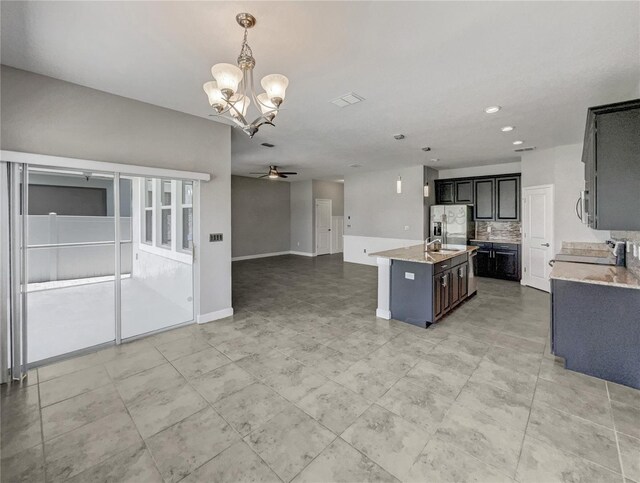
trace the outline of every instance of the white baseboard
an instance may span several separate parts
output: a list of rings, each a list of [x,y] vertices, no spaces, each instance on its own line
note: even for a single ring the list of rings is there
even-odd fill
[[[314,253],[304,252],[294,251],[290,251],[289,254],[294,255],[310,257],[314,257],[317,255]]]
[[[229,307],[224,309],[208,313],[202,314],[197,315],[197,323],[201,324],[213,321],[232,316],[234,312],[233,308]]]
[[[293,252],[287,251],[282,251],[280,252],[276,252],[259,254],[243,256],[236,257],[232,257],[232,261],[236,261],[254,259],[278,256],[291,254]]]
[[[376,309],[376,317],[382,318],[388,320],[392,319],[391,318],[391,312],[388,310],[386,310]]]

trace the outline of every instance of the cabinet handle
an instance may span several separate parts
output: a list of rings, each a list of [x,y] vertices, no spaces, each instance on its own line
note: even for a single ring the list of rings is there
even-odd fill
[[[448,277],[446,273],[445,275],[442,276],[442,286],[445,287],[447,286],[447,281]]]
[[[444,264],[446,265],[441,265],[441,269],[442,267],[443,269],[448,267],[448,265]]]
[[[545,243],[541,244],[541,246],[549,247],[551,245],[548,243]]]

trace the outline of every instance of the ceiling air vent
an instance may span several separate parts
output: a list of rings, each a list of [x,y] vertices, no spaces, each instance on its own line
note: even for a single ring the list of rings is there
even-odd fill
[[[529,146],[531,147],[526,147],[515,149],[514,152],[523,152],[532,151],[536,149],[536,147],[534,146]]]
[[[270,148],[272,148],[276,145],[266,142],[264,142],[260,144],[262,145],[262,146]]]
[[[341,108],[358,103],[364,100],[363,97],[351,92],[335,99],[330,101],[333,104]]]

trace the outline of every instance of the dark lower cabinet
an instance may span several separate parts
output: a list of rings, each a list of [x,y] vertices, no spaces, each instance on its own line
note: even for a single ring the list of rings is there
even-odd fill
[[[565,359],[565,368],[635,388],[640,389],[640,323],[640,297],[637,289],[551,279],[551,353]]]
[[[489,277],[493,276],[493,270],[491,269],[492,257],[492,250],[490,249],[481,248],[477,252],[475,259],[476,266],[475,267],[475,275],[483,277]]]
[[[494,250],[495,276],[499,278],[503,278],[513,280],[519,280],[519,262],[518,251]]]
[[[459,301],[461,301],[468,296],[468,263],[464,263],[457,268],[458,282],[458,287]]]
[[[477,276],[496,278],[518,281],[521,279],[520,262],[520,245],[511,243],[507,244],[503,243],[501,244],[489,242],[472,242],[472,245],[479,246],[475,259],[474,272]]]

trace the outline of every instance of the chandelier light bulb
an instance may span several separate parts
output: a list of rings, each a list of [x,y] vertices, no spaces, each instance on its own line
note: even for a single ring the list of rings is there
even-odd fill
[[[217,112],[221,112],[224,108],[225,102],[222,93],[218,87],[216,81],[209,81],[204,84],[203,88],[208,97],[209,102],[210,106],[215,108]]]
[[[230,112],[233,117],[239,117],[239,115],[246,116],[247,111],[251,101],[247,96],[239,95],[241,94],[237,94],[232,96],[230,100],[231,104],[236,108],[234,109],[230,109]],[[235,111],[239,111],[239,114]]]
[[[211,69],[211,73],[217,83],[218,87],[224,96],[228,98],[235,94],[238,89],[238,86],[243,78],[243,73],[241,69],[235,65],[226,63],[217,63]]]
[[[270,100],[267,93],[262,93],[257,96],[258,104],[262,114],[275,114],[277,113],[275,104]]]
[[[265,90],[268,97],[273,103],[275,106],[279,106],[285,98],[286,89],[288,86],[289,82],[286,76],[279,74],[272,74],[264,77],[261,81],[261,85]]]

